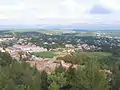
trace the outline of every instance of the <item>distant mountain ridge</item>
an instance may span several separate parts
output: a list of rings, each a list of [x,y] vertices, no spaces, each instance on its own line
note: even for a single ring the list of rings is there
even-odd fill
[[[55,29],[53,30],[57,29],[58,30],[64,29],[68,30],[66,29],[71,30],[84,30],[82,31],[91,30],[120,30],[119,24],[115,25],[101,25],[95,24],[97,25],[91,24],[81,24],[77,23],[79,24],[64,25],[49,25],[45,24],[39,25],[40,24],[36,25],[0,25],[0,30],[5,30],[20,29],[49,29],[47,30]]]

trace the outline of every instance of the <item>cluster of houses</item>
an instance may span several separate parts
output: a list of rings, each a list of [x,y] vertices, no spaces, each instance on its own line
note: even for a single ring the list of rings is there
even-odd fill
[[[34,45],[13,45],[14,50],[15,49],[19,49],[23,51],[24,52],[31,52],[29,53],[36,52],[43,52],[48,50],[45,48]]]
[[[30,53],[35,52],[42,52],[47,51],[47,49],[39,46],[37,46],[33,44],[29,44],[25,45],[16,44],[11,47],[9,47],[5,48],[5,50],[2,48],[0,48],[0,51],[3,52],[8,52],[14,60],[15,59],[19,61],[20,60],[24,60],[32,66],[34,66],[40,71],[45,70],[46,72],[50,72],[55,70],[55,69],[61,65],[63,67],[67,70],[69,70],[69,66],[70,68],[72,64],[70,63],[66,63],[62,60],[59,60],[59,63],[56,59],[44,58],[40,58],[33,55],[30,55]],[[97,47],[93,45],[83,44],[76,45],[78,46],[76,47],[71,44],[67,44],[66,43],[65,48],[67,52],[67,53],[59,55],[57,58],[64,57],[67,55],[67,54],[68,53],[72,52],[75,52],[76,49],[78,49],[82,51],[87,50],[92,50],[96,48]],[[10,39],[6,38],[4,39],[3,37],[1,40],[0,38],[0,42],[8,40],[12,40],[16,38],[8,38]],[[72,67],[76,69],[81,66],[77,65],[73,65]],[[56,48],[58,49],[54,49],[54,51],[61,50],[61,48]],[[23,39],[24,40],[20,39],[18,43],[22,42],[23,41],[25,40]],[[108,71],[107,71],[103,71],[107,73],[112,73]]]
[[[12,37],[8,38],[0,38],[0,43],[3,42],[10,41],[11,40],[15,40],[15,37]]]
[[[28,47],[29,46],[25,46],[15,45],[16,46],[6,48],[5,50],[2,48],[0,48],[0,51],[4,52],[8,52],[11,56],[12,58],[19,61],[20,60],[24,60],[32,66],[34,66],[40,71],[44,70],[49,73],[52,71],[56,71],[54,70],[61,65],[63,66],[61,67],[64,67],[67,71],[71,65],[70,63],[66,63],[62,60],[59,61],[61,62],[57,62],[57,60],[53,58],[52,59],[48,58],[40,58],[33,55],[30,55],[26,52],[28,52],[28,48],[27,51],[23,49]],[[64,54],[62,54],[57,57],[63,57],[67,55],[67,52],[66,54],[62,55]],[[77,65],[72,66],[75,68],[76,68],[79,66]],[[38,48],[37,46],[36,49]],[[35,49],[35,46],[34,47]]]
[[[65,46],[67,49],[68,54],[70,52],[75,52],[76,50],[85,51],[89,51],[98,49],[102,49],[101,48],[94,45],[83,44],[79,44],[76,46],[71,45],[73,44],[66,44]]]

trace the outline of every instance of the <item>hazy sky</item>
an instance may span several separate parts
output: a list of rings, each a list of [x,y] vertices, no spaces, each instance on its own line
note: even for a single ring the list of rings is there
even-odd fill
[[[120,22],[120,0],[0,0],[0,25],[4,25],[21,24],[51,24],[64,24],[62,25],[77,23],[87,24],[91,24],[108,25],[106,24],[118,25]]]

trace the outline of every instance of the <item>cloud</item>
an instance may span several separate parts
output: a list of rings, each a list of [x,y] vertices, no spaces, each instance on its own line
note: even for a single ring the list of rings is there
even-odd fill
[[[95,5],[95,7],[94,5],[90,11],[91,14],[106,14],[113,13],[108,9],[106,8],[101,5]]]
[[[100,3],[104,5],[106,7],[114,11],[120,11],[120,0],[100,0]]]
[[[120,21],[120,20],[118,17],[120,14],[120,5],[119,7],[120,1],[118,0],[0,0],[0,24],[64,24],[81,23],[93,23],[91,24],[98,23],[108,23],[113,22]]]

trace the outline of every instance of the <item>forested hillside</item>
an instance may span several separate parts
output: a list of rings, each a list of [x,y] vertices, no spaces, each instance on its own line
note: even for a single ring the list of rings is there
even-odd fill
[[[80,67],[76,69],[72,68],[72,66],[67,70],[64,68],[60,66],[59,68],[56,68],[55,72],[50,73],[52,74],[48,74],[44,71],[42,72],[38,72],[38,70],[34,67],[30,67],[30,65],[25,62],[19,62],[15,60],[12,59],[9,54],[1,52],[0,53],[0,90],[119,90],[120,86],[119,87],[120,81],[120,66],[119,57],[117,56],[112,55],[110,56],[106,56],[102,58],[91,56],[88,57],[86,56],[85,55],[83,61],[78,61],[80,66]],[[68,58],[72,60],[73,60],[77,58],[78,55],[76,55],[80,53],[77,53]],[[111,71],[111,73],[106,71],[109,70]],[[76,58],[72,58],[72,56],[75,57],[76,57]]]

